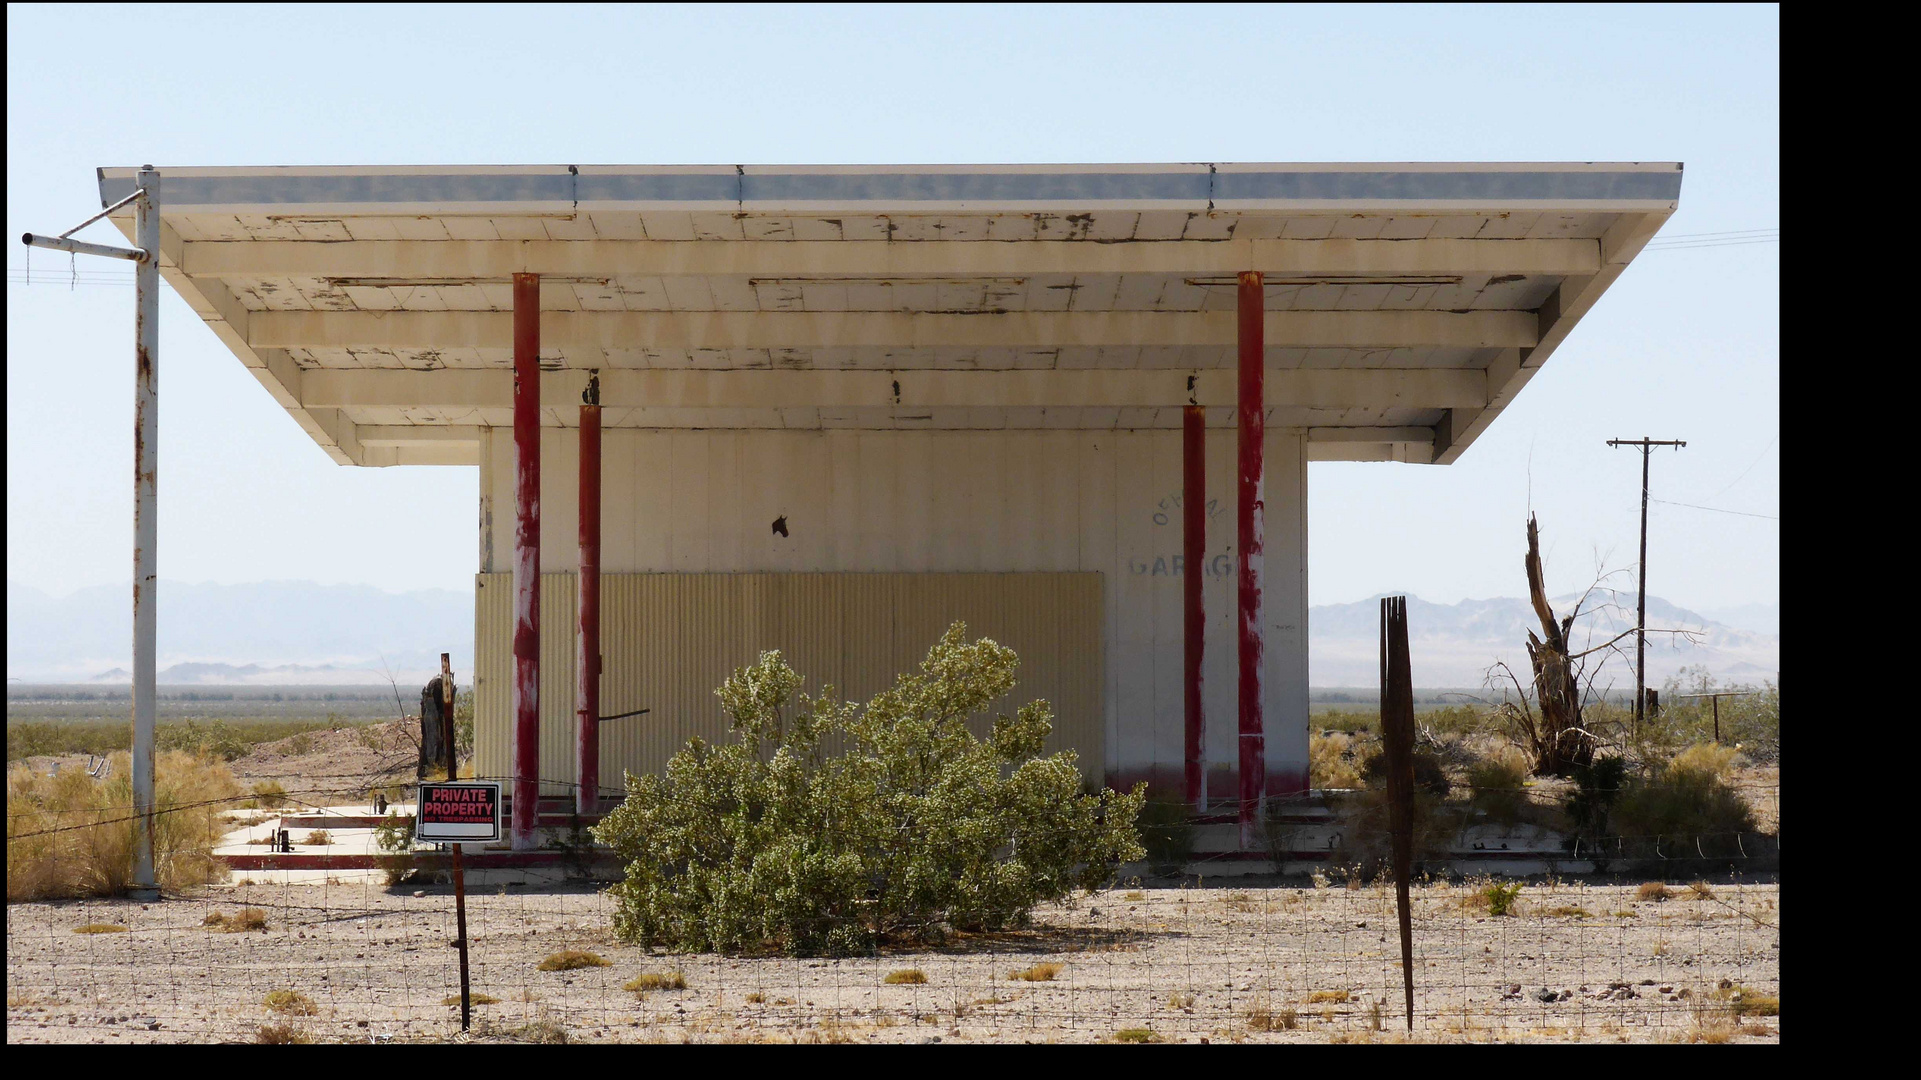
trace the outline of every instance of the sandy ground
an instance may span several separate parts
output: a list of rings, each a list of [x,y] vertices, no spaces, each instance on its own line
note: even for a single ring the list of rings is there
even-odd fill
[[[609,898],[589,887],[486,885],[468,895],[473,989],[499,1000],[476,1007],[474,1031],[460,1034],[457,1008],[442,1004],[459,986],[451,890],[357,882],[228,886],[196,899],[12,904],[7,913],[8,1042],[251,1042],[263,1024],[283,1024],[312,1041],[495,1041],[566,1037],[569,1041],[976,1042],[1110,1041],[1126,1030],[1151,1041],[1396,1041],[1406,1038],[1391,891],[1307,886],[1112,890],[1071,906],[1043,909],[1034,931],[968,940],[949,948],[840,960],[661,955],[613,941]],[[1664,902],[1635,900],[1635,882],[1534,884],[1522,891],[1518,916],[1495,918],[1465,902],[1470,888],[1435,884],[1415,889],[1418,1041],[1779,1041],[1779,1016],[1726,1021],[1731,995],[1779,997],[1779,885],[1726,882]],[[542,973],[535,965],[560,949],[593,950],[610,966]],[[265,912],[266,930],[230,933],[203,924],[212,912],[230,917],[245,906]],[[636,994],[621,987],[643,972],[683,974],[687,989]],[[273,990],[295,990],[312,1003],[278,1014],[264,1003]],[[1010,976],[1042,962],[1060,965],[1052,981],[1024,981]],[[913,968],[925,983],[889,985],[884,977]],[[75,933],[94,923],[126,926],[129,932]]]

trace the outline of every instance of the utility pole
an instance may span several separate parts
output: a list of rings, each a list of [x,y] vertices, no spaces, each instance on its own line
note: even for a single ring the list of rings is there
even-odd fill
[[[1637,620],[1636,685],[1633,714],[1633,732],[1637,734],[1643,720],[1645,704],[1645,622],[1647,537],[1647,516],[1649,497],[1649,462],[1652,446],[1672,446],[1678,449],[1686,446],[1685,441],[1674,440],[1656,441],[1644,437],[1639,440],[1612,439],[1607,442],[1610,447],[1631,446],[1639,447],[1643,452],[1643,481],[1641,507]]]

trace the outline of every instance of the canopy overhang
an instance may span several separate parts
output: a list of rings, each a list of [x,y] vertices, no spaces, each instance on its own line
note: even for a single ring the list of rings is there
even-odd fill
[[[844,429],[1180,428],[1183,405],[1206,405],[1210,426],[1234,425],[1236,273],[1264,273],[1268,425],[1308,428],[1311,458],[1452,463],[1497,416],[1676,208],[1682,171],[1678,163],[1240,164],[981,166],[618,166],[162,168],[161,272],[274,397],[336,462],[360,465],[476,463],[480,429],[512,425],[512,274],[540,274],[543,423],[571,427],[589,370],[599,371],[606,427]],[[103,207],[132,191],[136,169],[100,170]],[[131,212],[111,218],[131,238]]]

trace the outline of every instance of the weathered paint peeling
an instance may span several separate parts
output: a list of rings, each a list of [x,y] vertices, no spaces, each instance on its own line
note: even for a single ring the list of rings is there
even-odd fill
[[[512,806],[512,846],[517,850],[532,849],[537,843],[535,834],[539,783],[539,627],[540,517],[539,276],[530,274],[513,275],[513,345],[515,380],[513,404],[517,514],[514,561],[515,612],[513,694],[515,704],[514,775]]]

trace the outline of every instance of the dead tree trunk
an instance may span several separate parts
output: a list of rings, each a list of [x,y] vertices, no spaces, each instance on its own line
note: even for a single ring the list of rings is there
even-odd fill
[[[1593,740],[1582,724],[1579,676],[1569,655],[1568,638],[1574,616],[1557,620],[1546,596],[1536,520],[1531,514],[1527,526],[1526,570],[1531,603],[1542,625],[1543,635],[1528,632],[1528,648],[1536,697],[1541,713],[1539,728],[1533,734],[1536,775],[1566,776],[1576,767],[1591,764],[1594,748]]]

